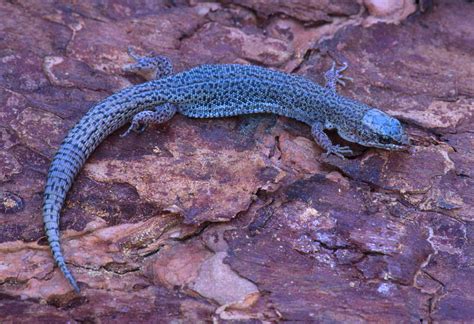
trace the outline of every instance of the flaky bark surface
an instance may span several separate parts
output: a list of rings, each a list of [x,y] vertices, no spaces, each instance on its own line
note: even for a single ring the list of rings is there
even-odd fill
[[[219,2],[181,1],[146,2],[112,1],[85,1],[72,6],[68,2],[16,1],[0,2],[0,316],[2,322],[116,322],[202,321],[206,320],[360,322],[470,321],[474,316],[474,179],[474,115],[474,4],[463,1],[422,1],[422,13],[408,0],[400,6],[379,8],[376,1],[259,1],[233,0]],[[307,126],[285,118],[267,115],[209,120],[193,120],[178,115],[167,124],[124,139],[112,134],[95,152],[75,182],[61,217],[62,240],[66,259],[84,291],[76,296],[53,262],[43,233],[41,211],[42,191],[49,162],[68,130],[93,104],[121,88],[144,81],[119,69],[129,61],[125,50],[130,44],[143,54],[153,51],[171,57],[178,71],[203,63],[252,63],[306,76],[321,84],[332,57],[351,64],[346,74],[356,80],[339,92],[379,108],[403,120],[414,143],[408,152],[389,152],[352,145],[358,156],[345,160],[320,158],[321,150],[312,140]]]

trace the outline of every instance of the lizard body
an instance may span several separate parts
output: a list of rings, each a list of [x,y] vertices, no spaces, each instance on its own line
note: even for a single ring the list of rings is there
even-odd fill
[[[156,74],[161,78],[127,88],[110,96],[92,108],[68,133],[53,159],[48,174],[44,193],[43,214],[45,230],[55,261],[75,290],[79,293],[79,286],[66,265],[59,242],[59,216],[67,194],[75,177],[87,159],[97,146],[110,134],[132,120],[131,126],[124,135],[133,130],[139,131],[150,122],[161,123],[170,119],[176,112],[194,118],[213,118],[258,113],[272,113],[296,119],[311,126],[314,138],[327,152],[342,156],[346,153],[351,153],[350,148],[333,145],[323,129],[336,129],[339,135],[347,140],[363,145],[392,150],[400,149],[408,144],[408,140],[399,121],[374,108],[357,101],[340,96],[335,91],[336,83],[343,83],[339,74],[344,68],[337,70],[333,67],[326,75],[328,83],[326,88],[300,76],[288,74],[260,67],[248,65],[204,65],[173,75],[171,65],[165,58],[141,58],[131,53],[138,63],[125,67],[129,71]]]

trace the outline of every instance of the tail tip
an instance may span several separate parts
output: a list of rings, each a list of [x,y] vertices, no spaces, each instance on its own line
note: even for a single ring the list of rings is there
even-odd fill
[[[76,278],[75,280],[73,276],[66,276],[67,279],[76,293],[80,294],[81,293],[81,289],[77,283]]]
[[[74,289],[74,291],[78,294],[80,294],[80,290],[81,291],[78,284],[77,283],[74,279],[70,279],[69,281],[71,285]]]
[[[63,274],[70,284],[74,289],[76,293],[80,293],[80,289],[79,286],[71,272],[69,270],[64,262],[60,262],[59,265],[59,267]]]

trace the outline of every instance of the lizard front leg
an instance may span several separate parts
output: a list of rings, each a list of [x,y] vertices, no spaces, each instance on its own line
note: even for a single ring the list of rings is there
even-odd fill
[[[149,81],[151,80],[163,78],[169,76],[173,74],[173,66],[170,59],[164,56],[159,55],[151,56],[141,56],[136,53],[130,46],[128,52],[129,56],[136,62],[123,66],[122,69],[123,71],[137,74]]]
[[[169,76],[173,73],[173,67],[171,62],[167,57],[158,55],[156,56],[140,56],[135,53],[133,49],[129,46],[128,53],[135,61],[134,63],[128,64],[123,67],[124,71],[138,74],[148,80],[157,79]],[[140,112],[133,117],[130,127],[120,137],[124,137],[133,131],[139,133],[143,132],[149,124],[160,124],[165,122],[172,118],[177,111],[176,106],[170,103],[165,103],[155,107],[153,111],[148,110]]]
[[[324,128],[322,124],[318,122],[312,124],[311,131],[314,139],[318,145],[319,145],[326,151],[325,155],[328,156],[331,154],[333,154],[343,159],[344,159],[344,154],[353,154],[352,150],[346,146],[334,145],[324,131]]]
[[[326,84],[325,87],[335,92],[337,92],[337,84],[339,84],[343,86],[345,86],[345,82],[342,80],[352,81],[354,80],[341,74],[348,68],[348,63],[344,62],[342,67],[338,69],[336,69],[336,62],[333,61],[332,67],[325,73]]]

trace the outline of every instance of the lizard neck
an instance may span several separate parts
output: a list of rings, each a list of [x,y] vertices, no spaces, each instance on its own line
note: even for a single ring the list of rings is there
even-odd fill
[[[324,121],[325,126],[330,129],[332,128],[340,130],[349,130],[356,129],[359,127],[365,113],[372,108],[358,101],[344,97],[333,92],[331,92],[326,98],[324,105],[325,116]]]

